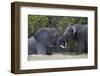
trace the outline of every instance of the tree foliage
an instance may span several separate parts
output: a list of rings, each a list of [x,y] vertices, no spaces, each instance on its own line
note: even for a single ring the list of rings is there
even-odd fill
[[[29,37],[35,33],[39,28],[44,27],[53,27],[57,28],[60,32],[62,35],[66,27],[71,25],[72,24],[78,24],[76,23],[83,24],[87,24],[88,22],[88,18],[86,17],[78,17],[64,16],[49,16],[35,15],[28,15],[28,35]]]

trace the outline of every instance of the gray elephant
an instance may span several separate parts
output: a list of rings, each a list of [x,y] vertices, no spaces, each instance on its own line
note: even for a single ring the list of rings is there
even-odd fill
[[[82,25],[84,24],[73,24],[75,25],[71,25],[66,28],[64,32],[63,36],[62,36],[59,38],[57,43],[60,47],[65,48],[66,48],[67,44],[71,41],[73,40],[77,42],[78,46],[77,44],[77,48],[78,54],[80,54],[84,52],[89,52],[87,51],[88,49],[88,28],[87,24]]]
[[[31,54],[38,54],[39,55],[40,54],[44,55],[48,55],[52,54],[51,48],[56,46],[57,40],[58,39],[60,35],[57,29],[52,27],[53,28],[42,27],[44,28],[40,28],[34,35],[35,36],[33,36],[28,39],[28,52],[29,56]]]

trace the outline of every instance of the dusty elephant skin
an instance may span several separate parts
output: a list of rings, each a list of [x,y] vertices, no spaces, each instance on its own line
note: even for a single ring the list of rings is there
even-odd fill
[[[34,35],[35,36],[30,37],[28,40],[28,52],[29,56],[31,54],[46,55],[51,55],[52,53],[52,51],[50,51],[50,48],[55,47],[57,42],[58,36],[59,38],[59,33],[56,28],[51,27],[53,28],[48,28],[44,27],[42,28],[41,28],[38,30],[37,31]]]
[[[77,47],[78,45],[78,54],[80,54],[86,52],[87,54],[88,50],[88,26],[86,23],[85,25],[79,24],[73,24],[75,25],[71,25],[67,27],[66,28],[64,33],[58,40],[58,45],[59,45],[61,46],[59,47],[65,48],[66,45],[65,44],[70,42],[72,40],[76,40],[78,44]],[[62,47],[62,46],[63,46],[64,47]]]

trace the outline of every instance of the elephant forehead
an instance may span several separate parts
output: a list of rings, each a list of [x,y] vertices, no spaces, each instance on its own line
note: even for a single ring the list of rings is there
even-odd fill
[[[69,33],[67,32],[71,30],[71,26],[67,27],[66,28],[64,34],[65,35],[67,33]]]

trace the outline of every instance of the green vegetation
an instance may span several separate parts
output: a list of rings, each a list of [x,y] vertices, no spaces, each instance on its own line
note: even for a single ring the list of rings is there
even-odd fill
[[[78,24],[76,23],[83,24],[87,24],[88,20],[88,18],[86,17],[78,17],[64,16],[49,16],[35,15],[28,15],[28,35],[29,37],[36,32],[39,28],[44,27],[54,27],[58,29],[61,33],[62,35],[66,27],[72,24]]]

